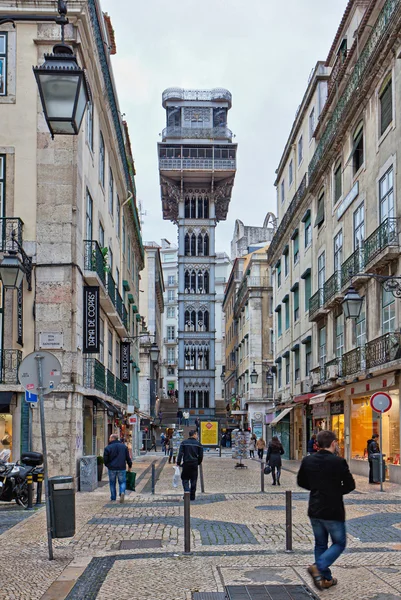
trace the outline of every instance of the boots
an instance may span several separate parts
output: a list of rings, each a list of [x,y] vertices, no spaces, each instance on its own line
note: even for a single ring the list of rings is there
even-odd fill
[[[281,485],[280,482],[280,475],[277,475],[277,485],[280,486]]]
[[[272,474],[273,481],[272,485],[275,486],[276,486],[276,475],[274,474]]]

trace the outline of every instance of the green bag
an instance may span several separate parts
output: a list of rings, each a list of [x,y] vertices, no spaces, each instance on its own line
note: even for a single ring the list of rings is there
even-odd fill
[[[131,471],[127,471],[126,476],[126,489],[128,490],[135,491],[135,487],[136,473]]]

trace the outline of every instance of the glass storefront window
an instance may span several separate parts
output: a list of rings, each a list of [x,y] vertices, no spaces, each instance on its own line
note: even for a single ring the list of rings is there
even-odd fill
[[[340,456],[344,457],[344,414],[337,415],[332,415],[332,423],[331,427],[332,431],[336,434],[338,440],[338,444],[340,451]]]
[[[352,403],[351,422],[351,456],[355,459],[367,459],[367,441],[372,437],[373,433],[379,434],[379,414],[372,410],[370,406],[370,396],[359,399],[353,399]],[[392,408],[387,412],[383,414],[383,420],[382,427],[383,433],[382,438],[379,442],[387,463],[392,464],[400,464],[400,429],[399,406],[399,398],[398,394],[391,393],[392,401]]]
[[[0,459],[11,462],[12,460],[12,414],[0,414]]]

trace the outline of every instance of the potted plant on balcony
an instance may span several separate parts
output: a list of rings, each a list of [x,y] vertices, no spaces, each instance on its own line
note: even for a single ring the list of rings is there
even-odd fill
[[[107,263],[108,249],[107,247],[102,247],[104,248],[100,248],[100,250],[103,260],[103,269],[105,273],[108,273],[110,269]],[[90,270],[96,270],[97,260],[97,252],[96,248],[93,248],[92,253],[92,269]]]
[[[101,482],[102,480],[103,472],[104,460],[102,456],[97,456],[97,464],[98,478],[98,482]]]

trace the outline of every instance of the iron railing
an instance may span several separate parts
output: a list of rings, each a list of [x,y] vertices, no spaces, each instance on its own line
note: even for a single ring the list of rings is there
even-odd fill
[[[236,159],[214,159],[192,158],[159,158],[159,168],[162,170],[203,170],[214,171],[212,170],[232,171],[236,170]]]
[[[362,272],[364,268],[364,250],[363,245],[354,251],[347,260],[342,263],[341,268],[341,281],[342,287],[346,286],[351,280],[355,275]]]
[[[221,100],[226,100],[231,108],[232,96],[230,92],[223,88],[216,88],[209,90],[198,90],[178,88],[167,88],[162,95],[162,101],[163,105],[168,99],[177,100],[206,101]]]
[[[127,404],[127,387],[117,376],[115,379],[115,399],[119,401],[124,404]]]
[[[397,218],[386,218],[379,226],[364,242],[364,262],[366,267],[370,262],[387,247],[399,245],[397,223]]]
[[[111,274],[109,272],[107,275],[107,291],[111,301],[112,301],[112,303],[116,308],[116,285],[114,280]]]
[[[331,71],[330,76],[328,80],[328,95],[330,95],[331,91],[336,83],[345,62],[348,52],[347,50],[343,51],[340,51],[334,64]]]
[[[321,288],[310,298],[309,303],[309,320],[311,320],[318,311],[323,305],[324,301],[324,292],[323,288]]]
[[[105,369],[104,365],[94,358],[84,358],[84,387],[98,390],[104,393],[106,392],[106,384]]]
[[[122,321],[123,317],[123,301],[121,296],[117,289],[116,288],[115,297],[115,305],[117,312],[121,319]]]
[[[106,286],[107,261],[103,255],[100,247],[97,241],[91,240],[84,240],[84,269],[87,271],[95,271],[101,280],[104,286]]]
[[[391,333],[387,333],[367,343],[365,347],[366,349],[366,368],[368,369],[385,364],[387,363],[401,358],[401,349],[400,345],[401,339],[401,332],[392,332]]]
[[[352,350],[346,353],[342,357],[342,373],[343,377],[347,377],[354,374],[359,372],[364,369],[364,365],[365,363],[364,359],[365,353],[365,347],[357,347]]]
[[[176,337],[165,337],[164,339],[164,343],[167,344],[174,344],[178,343],[178,338]]]
[[[342,357],[337,357],[332,360],[324,364],[324,380],[326,381],[329,379],[337,378],[342,376]]]
[[[115,397],[115,377],[113,373],[108,369],[107,368],[106,373],[107,394],[112,397]]]
[[[168,126],[162,130],[162,139],[170,138],[177,139],[223,139],[231,140],[233,136],[232,132],[227,126],[215,127],[194,128],[186,127],[182,127]]]
[[[23,231],[23,222],[20,218],[12,217],[4,217],[0,219],[0,246],[2,253],[11,250],[18,250],[17,244],[12,241],[14,236],[15,242],[19,243],[22,247],[23,237],[22,233]]]
[[[129,323],[128,312],[124,304],[122,306],[122,321],[126,330],[128,331]]]
[[[335,272],[324,284],[323,290],[324,294],[324,302],[325,304],[331,300],[341,289],[341,272]]]
[[[15,385],[19,383],[18,377],[18,373],[19,367],[22,361],[22,351],[15,349],[4,349],[0,351],[0,362],[1,366],[0,381],[1,384],[6,384]]]
[[[374,60],[374,55],[377,48],[384,36],[394,13],[400,4],[401,0],[387,0],[384,5],[379,15],[368,39],[350,75],[347,80],[347,84],[342,95],[336,105],[324,131],[314,154],[308,168],[309,178],[309,182],[314,179],[319,164],[338,131],[339,124],[347,110],[355,92],[360,87],[361,81],[370,66],[371,58]]]

